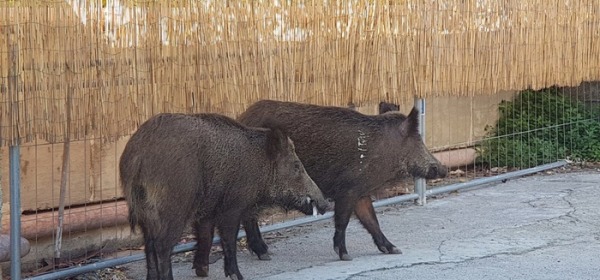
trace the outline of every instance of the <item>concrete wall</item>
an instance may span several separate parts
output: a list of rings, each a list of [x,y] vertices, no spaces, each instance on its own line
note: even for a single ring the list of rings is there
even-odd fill
[[[426,143],[432,150],[440,150],[448,148],[468,146],[483,138],[485,134],[484,128],[488,125],[494,125],[498,115],[497,104],[503,100],[510,100],[514,92],[505,92],[495,95],[471,97],[439,97],[426,100]],[[67,205],[81,205],[121,197],[121,192],[118,186],[118,160],[128,138],[123,138],[117,142],[103,144],[96,140],[76,141],[71,143],[71,158],[66,200]],[[22,145],[21,150],[22,190],[21,195],[23,211],[45,210],[56,208],[58,204],[61,176],[63,144],[37,143]],[[8,148],[2,148],[2,190],[8,195]],[[377,104],[357,109],[363,113],[377,114]],[[5,219],[9,211],[9,195],[3,197],[4,204],[3,213]],[[408,114],[414,103],[401,104],[401,112]]]
[[[78,141],[70,143],[70,163],[68,177],[66,200],[66,205],[78,205],[114,199],[121,196],[121,190],[117,187],[118,161],[127,139],[122,139],[118,142],[103,144],[96,140]],[[22,211],[44,210],[58,207],[62,164],[63,144],[53,144],[42,142],[22,145],[21,150],[21,181],[22,187],[21,191]],[[8,148],[2,148],[2,187],[4,192],[8,194]],[[3,215],[9,212],[9,197],[5,195],[4,200]]]
[[[494,126],[498,116],[498,104],[503,100],[512,100],[515,93],[514,91],[505,91],[495,95],[454,97],[437,97],[426,100],[426,110],[425,141],[428,147],[433,150],[444,150],[444,149],[470,146],[482,139],[486,135],[485,128],[489,125]],[[376,114],[378,109],[376,103],[374,105],[358,108],[359,111],[366,114]],[[405,114],[409,113],[415,103],[411,102],[412,103],[400,104],[400,111]]]

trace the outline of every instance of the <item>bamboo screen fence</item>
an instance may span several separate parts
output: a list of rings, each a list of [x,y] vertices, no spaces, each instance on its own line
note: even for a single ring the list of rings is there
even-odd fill
[[[600,80],[600,0],[394,0],[234,1],[199,0],[193,1],[60,1],[0,1],[0,146],[41,139],[54,143],[91,136],[109,141],[131,133],[138,124],[157,112],[218,112],[235,117],[254,101],[264,98],[343,106],[383,100],[398,102],[412,101],[414,97],[493,94],[501,90],[547,87],[553,85],[578,85],[582,80]]]

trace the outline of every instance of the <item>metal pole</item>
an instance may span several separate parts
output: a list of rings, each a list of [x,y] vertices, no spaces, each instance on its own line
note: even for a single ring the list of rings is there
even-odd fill
[[[20,144],[18,124],[19,108],[19,35],[19,24],[17,23],[12,30],[12,32],[7,32],[10,63],[9,67],[10,77],[8,80],[8,90],[10,97],[10,111],[12,123],[15,127],[16,135],[11,135],[12,144],[9,148],[9,165],[10,197],[10,255],[11,279],[16,280],[21,280],[21,221],[20,180]]]
[[[4,165],[0,165],[0,212],[1,214],[2,213],[3,201],[4,197],[3,196],[4,194],[2,188],[2,184],[3,180],[2,177],[4,169]],[[0,150],[0,162],[3,162],[3,153],[1,149]],[[3,269],[4,268],[0,267],[0,280],[2,280]],[[2,230],[2,226],[1,222],[2,216],[0,213],[0,226],[0,230]],[[2,140],[0,136],[0,141]],[[10,247],[10,242],[9,245]]]
[[[20,249],[21,241],[21,218],[20,187],[20,149],[19,145],[14,145],[9,147],[10,189],[10,233],[11,275],[11,279],[16,280],[21,280],[21,247]]]
[[[421,98],[415,98],[415,102],[414,107],[419,110],[419,132],[423,141],[425,141],[425,100]],[[417,204],[420,205],[426,205],[426,183],[425,179],[421,178],[415,178],[415,191],[418,195]]]

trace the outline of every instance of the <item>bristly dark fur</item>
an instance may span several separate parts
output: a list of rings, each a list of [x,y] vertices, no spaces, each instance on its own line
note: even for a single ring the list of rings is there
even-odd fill
[[[277,151],[282,149],[286,149],[288,142],[288,137],[286,133],[284,128],[273,119],[267,118],[263,126],[261,126],[270,130],[267,133],[267,148],[266,146],[267,157],[272,160],[274,160],[278,157]]]
[[[346,108],[264,100],[255,103],[237,118],[240,122],[252,126],[262,126],[267,119],[276,119],[293,141],[297,153],[308,173],[327,197],[332,198],[335,202],[336,212],[335,216],[336,232],[334,239],[334,247],[341,259],[349,259],[345,245],[345,228],[353,211],[371,234],[380,251],[390,253],[398,253],[398,249],[386,239],[378,225],[371,201],[369,196],[376,190],[394,185],[412,176],[431,178],[445,176],[447,169],[430,154],[422,141],[418,131],[419,123],[419,111],[414,107],[408,116],[392,111],[398,106],[393,104],[381,104],[380,108],[385,114],[371,116]],[[257,237],[257,232],[247,232],[252,250],[260,257],[266,253],[264,242]],[[243,222],[246,228],[257,228],[251,218]]]
[[[322,213],[328,205],[320,191],[307,174],[289,143],[289,138],[277,129],[251,128],[225,116],[214,114],[158,114],[142,124],[129,140],[121,156],[119,167],[122,188],[129,207],[129,221],[133,231],[139,225],[144,236],[146,258],[148,270],[148,279],[173,279],[170,258],[171,249],[177,242],[184,228],[190,220],[194,220],[198,246],[193,265],[198,276],[208,276],[208,259],[215,227],[219,229],[224,246],[225,264],[225,276],[235,275],[242,280],[236,261],[236,238],[242,216],[249,212],[256,212],[259,207],[278,205],[308,213],[312,213],[312,205],[306,200],[311,198]]]
[[[388,112],[399,111],[399,106],[395,104],[386,102],[380,102],[379,105],[379,114],[383,114]]]
[[[282,131],[276,128],[270,128],[267,133],[266,150],[267,158],[272,161],[276,160],[278,156],[280,151],[286,147],[288,138],[284,135]]]

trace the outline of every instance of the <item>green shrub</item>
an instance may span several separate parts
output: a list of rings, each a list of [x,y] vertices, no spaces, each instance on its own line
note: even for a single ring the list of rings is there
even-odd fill
[[[487,163],[494,166],[503,166],[523,168],[551,162],[561,159],[570,158],[575,160],[600,161],[600,119],[598,110],[586,109],[584,105],[577,101],[567,99],[559,93],[557,88],[551,88],[539,91],[526,90],[522,92],[512,101],[502,101],[499,107],[499,119],[494,127],[487,127],[488,138],[481,142],[478,148],[479,154],[478,161]]]

